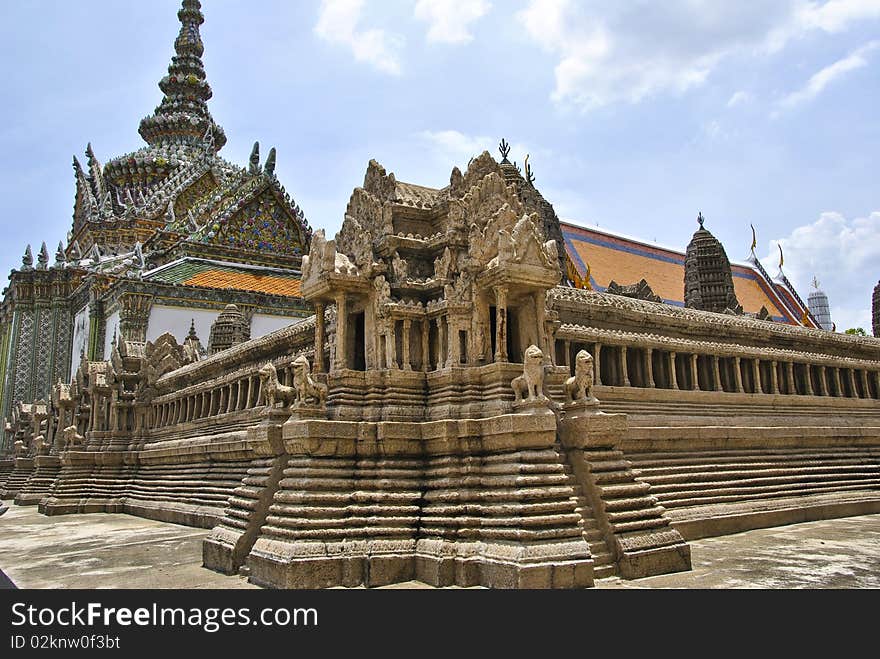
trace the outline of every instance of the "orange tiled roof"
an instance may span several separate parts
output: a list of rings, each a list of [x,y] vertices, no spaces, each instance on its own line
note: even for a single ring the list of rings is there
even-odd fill
[[[267,275],[257,275],[249,273],[218,270],[203,271],[183,282],[186,285],[223,289],[232,289],[264,293],[275,295],[297,297],[301,296],[299,280]]]
[[[613,280],[623,285],[636,283],[644,278],[655,293],[671,305],[684,306],[684,252],[641,243],[635,240],[591,229],[562,223],[562,229],[568,254],[580,274],[585,275],[589,264],[592,285],[595,290],[604,291]],[[794,300],[784,299],[768,279],[755,268],[746,265],[732,264],[735,292],[745,312],[756,314],[765,306],[774,320],[800,325],[803,312]]]

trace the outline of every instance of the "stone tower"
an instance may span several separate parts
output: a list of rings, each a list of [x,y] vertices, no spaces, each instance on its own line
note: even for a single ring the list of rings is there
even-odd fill
[[[734,288],[730,263],[723,246],[704,226],[704,219],[701,213],[698,218],[700,228],[694,235],[686,251],[685,266],[685,307],[719,313],[731,313],[742,314],[743,310],[737,299]]]
[[[246,318],[236,305],[230,303],[219,316],[211,328],[209,342],[208,353],[212,355],[250,340],[250,329]]]
[[[874,336],[880,338],[880,283],[879,281],[877,287],[875,287],[873,295],[873,303],[872,307],[873,313],[873,332]]]
[[[829,301],[825,292],[820,289],[818,280],[814,278],[813,283],[813,290],[808,298],[808,306],[809,310],[819,325],[819,326],[828,331],[834,331],[834,325],[831,314]]]

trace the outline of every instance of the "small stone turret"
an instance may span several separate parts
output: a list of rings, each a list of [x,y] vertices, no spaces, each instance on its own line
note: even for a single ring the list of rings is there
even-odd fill
[[[210,355],[223,351],[250,340],[250,329],[248,321],[235,304],[229,304],[211,327],[208,350]]]
[[[818,280],[814,277],[813,284],[813,290],[808,298],[808,307],[810,312],[820,327],[828,331],[833,331],[834,327],[828,298],[825,292],[821,290]]]
[[[741,315],[743,310],[736,297],[730,263],[723,246],[704,226],[704,219],[701,213],[698,217],[700,228],[694,235],[686,251],[685,266],[685,306],[689,308],[719,313],[733,313]]]

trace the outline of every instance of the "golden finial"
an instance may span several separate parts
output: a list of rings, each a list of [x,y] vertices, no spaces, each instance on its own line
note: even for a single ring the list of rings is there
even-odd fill
[[[593,290],[591,279],[591,267],[588,262],[586,267],[585,282],[585,286],[586,290]]]
[[[757,239],[756,232],[755,228],[753,224],[750,224],[752,232],[753,238],[751,249],[753,255],[757,247]]]
[[[781,244],[778,244],[778,247],[780,255],[779,269],[782,270],[782,269],[784,265],[784,254],[783,249]]]
[[[819,281],[816,276],[814,276],[812,281],[812,285],[814,289],[818,290],[820,289],[820,285]]]

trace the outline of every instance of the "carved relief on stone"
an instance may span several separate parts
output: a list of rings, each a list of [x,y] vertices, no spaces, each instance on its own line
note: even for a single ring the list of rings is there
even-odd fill
[[[654,293],[651,287],[644,278],[640,282],[630,285],[619,285],[616,281],[612,281],[606,289],[606,293],[646,301],[662,303],[663,299]]]
[[[364,181],[363,188],[368,192],[376,197],[381,201],[388,201],[393,199],[396,191],[396,180],[394,174],[387,174],[386,169],[375,160],[370,160]]]
[[[502,228],[499,232],[498,262],[502,264],[511,263],[524,263],[558,271],[559,268],[555,241],[544,242],[539,215],[534,213],[530,215],[523,215],[516,223],[510,232]]]
[[[395,281],[399,283],[405,283],[409,277],[409,268],[406,260],[400,257],[399,253],[395,251],[392,261],[392,268],[395,277]]]
[[[453,252],[447,247],[444,251],[444,253],[434,261],[434,279],[441,280],[449,279],[452,275],[453,269],[455,265]]]
[[[358,269],[346,255],[338,252],[335,241],[327,241],[324,230],[317,230],[314,235],[311,243],[309,255],[302,257],[302,277],[303,285],[314,284],[332,274],[355,276],[359,274]]]
[[[375,292],[375,308],[377,317],[382,317],[386,314],[385,305],[392,303],[391,293],[391,289],[390,285],[384,276],[380,275],[373,280],[373,288]]]
[[[184,366],[185,360],[183,350],[172,334],[166,333],[157,339],[155,343],[147,342],[144,353],[145,357],[139,375],[139,384],[137,396],[137,401],[148,403],[157,395],[155,384],[163,376]]]

